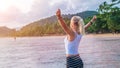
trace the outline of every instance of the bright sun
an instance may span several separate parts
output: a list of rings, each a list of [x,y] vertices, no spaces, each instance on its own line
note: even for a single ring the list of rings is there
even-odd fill
[[[0,0],[0,11],[5,11],[10,5],[10,0],[6,1],[8,0]]]
[[[7,11],[8,8],[12,6],[14,6],[18,8],[19,9],[24,12],[28,12],[29,11],[31,6],[32,6],[34,0],[0,0],[0,12],[4,12]]]

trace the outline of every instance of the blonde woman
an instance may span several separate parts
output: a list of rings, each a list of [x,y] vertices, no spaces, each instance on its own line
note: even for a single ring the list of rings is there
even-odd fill
[[[61,15],[61,12],[59,8],[56,13],[56,15],[60,25],[66,33],[67,35],[64,40],[65,44],[66,54],[66,68],[83,68],[83,62],[81,58],[80,57],[79,53],[78,52],[78,48],[80,41],[82,37],[82,35],[86,34],[85,33],[85,30],[95,21],[96,17],[95,15],[90,22],[88,22],[84,27],[84,23],[82,18],[78,16],[73,16],[71,19],[70,24],[70,28],[66,25],[64,20],[63,19]]]

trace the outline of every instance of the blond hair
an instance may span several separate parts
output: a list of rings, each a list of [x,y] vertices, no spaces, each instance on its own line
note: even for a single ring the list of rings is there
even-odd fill
[[[84,22],[83,19],[79,16],[74,16],[71,18],[71,22],[78,22],[79,29],[78,32],[79,33],[82,35],[86,35],[85,34]]]

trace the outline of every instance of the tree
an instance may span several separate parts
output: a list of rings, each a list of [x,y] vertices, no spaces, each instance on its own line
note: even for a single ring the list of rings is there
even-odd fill
[[[101,18],[101,20],[103,20],[106,21],[106,24],[103,24],[108,27],[109,30],[114,33],[116,32],[116,30],[119,30],[120,28],[119,26],[120,26],[120,21],[119,20],[120,19],[120,16],[119,15],[120,15],[120,8],[115,5],[120,4],[120,0],[111,0],[111,3],[109,4],[107,2],[104,2],[99,6],[98,12],[99,12],[99,15],[98,15]],[[100,24],[99,25],[100,25]],[[107,25],[106,25],[107,24]]]

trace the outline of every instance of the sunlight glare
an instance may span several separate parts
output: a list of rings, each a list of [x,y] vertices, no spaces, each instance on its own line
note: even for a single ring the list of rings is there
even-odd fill
[[[30,9],[32,5],[34,0],[0,0],[0,12],[4,12],[8,10],[11,6],[14,6],[21,10],[22,12],[26,12],[30,11]]]

